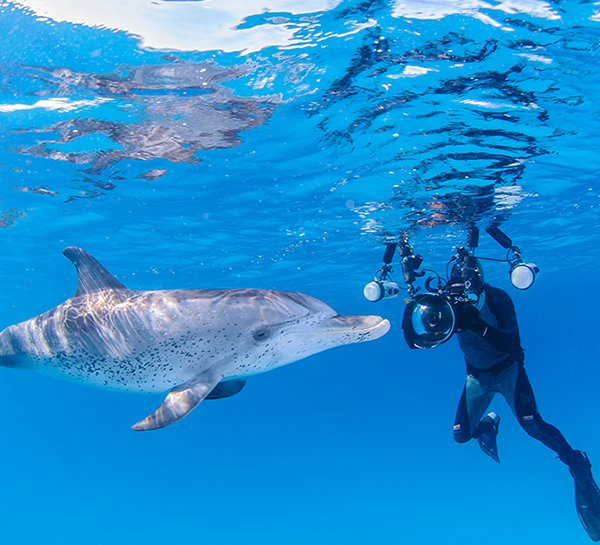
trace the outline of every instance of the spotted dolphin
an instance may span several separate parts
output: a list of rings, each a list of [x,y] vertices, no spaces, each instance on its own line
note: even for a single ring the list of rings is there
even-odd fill
[[[377,339],[389,331],[389,321],[376,316],[341,316],[324,302],[305,294],[261,289],[186,289],[142,291],[128,289],[115,278],[90,254],[76,247],[68,247],[62,253],[76,266],[79,286],[73,296],[55,308],[28,320],[8,327],[0,333],[0,366],[27,369],[98,388],[145,393],[170,392],[156,411],[131,427],[137,431],[163,428],[183,418],[203,400],[228,397],[239,392],[249,376],[265,372],[337,346]]]

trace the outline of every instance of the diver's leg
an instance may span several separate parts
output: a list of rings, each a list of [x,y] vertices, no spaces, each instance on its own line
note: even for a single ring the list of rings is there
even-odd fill
[[[476,427],[491,402],[495,392],[489,390],[488,380],[480,375],[479,378],[469,374],[466,381],[457,410],[453,431],[454,439],[459,443],[463,443],[467,442],[472,438]]]
[[[520,424],[527,433],[557,453],[562,461],[569,466],[570,472],[574,479],[576,506],[579,517],[590,538],[594,541],[600,541],[600,490],[593,478],[591,471],[591,464],[584,452],[572,448],[557,428],[545,422],[539,414],[532,389],[525,371],[523,367],[519,366],[514,393],[514,410]]]
[[[573,450],[559,430],[550,424],[544,421],[539,413],[532,388],[525,370],[520,364],[516,369],[516,373],[511,373],[512,376],[516,376],[514,383],[513,404],[507,396],[507,399],[514,411],[519,423],[530,436],[539,441],[558,454],[559,458],[565,463],[569,465],[573,457]]]
[[[459,443],[467,443],[472,437],[471,429],[467,407],[467,403],[466,399],[467,393],[467,388],[465,384],[457,409],[453,430],[454,440]]]

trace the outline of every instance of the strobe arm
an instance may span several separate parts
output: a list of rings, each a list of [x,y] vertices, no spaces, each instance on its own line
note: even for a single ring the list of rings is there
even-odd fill
[[[397,243],[389,243],[386,245],[386,249],[383,258],[383,264],[388,265],[392,262],[393,258],[397,245]]]
[[[504,248],[509,249],[513,247],[512,240],[505,233],[501,231],[498,227],[493,226],[486,229],[486,232]]]

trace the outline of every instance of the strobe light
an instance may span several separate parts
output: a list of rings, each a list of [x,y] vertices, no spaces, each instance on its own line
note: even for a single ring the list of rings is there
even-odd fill
[[[539,272],[539,268],[533,263],[525,263],[521,262],[512,267],[510,274],[510,280],[514,287],[521,290],[526,290],[532,286]]]
[[[395,298],[399,293],[399,287],[395,282],[383,280],[374,280],[366,285],[363,292],[366,299],[372,302],[376,302],[386,298]]]

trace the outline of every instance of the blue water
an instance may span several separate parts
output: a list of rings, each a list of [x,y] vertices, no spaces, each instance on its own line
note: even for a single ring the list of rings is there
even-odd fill
[[[196,543],[269,544],[583,544],[591,542],[576,517],[570,473],[550,451],[521,431],[502,398],[492,406],[502,417],[499,440],[500,466],[482,454],[476,443],[454,444],[451,430],[466,371],[455,340],[431,350],[409,351],[401,335],[402,298],[369,304],[361,290],[380,267],[384,245],[406,229],[428,267],[442,271],[457,245],[466,243],[466,224],[500,225],[542,270],[532,290],[519,292],[510,286],[505,264],[486,264],[486,280],[510,292],[517,308],[528,370],[542,414],[600,468],[598,290],[600,209],[599,158],[600,8],[590,1],[362,1],[172,2],[133,0],[114,2],[28,0],[0,4],[0,282],[1,327],[33,317],[71,297],[76,287],[75,269],[60,253],[65,246],[78,245],[93,254],[123,283],[133,289],[256,287],[305,292],[324,300],[342,314],[381,314],[393,323],[390,333],[376,342],[341,347],[251,379],[240,396],[203,403],[185,420],[157,432],[133,433],[129,426],[153,411],[163,398],[96,390],[21,371],[3,369],[0,387],[1,443],[0,542],[14,544]],[[479,254],[502,259],[504,250],[482,233]]]

